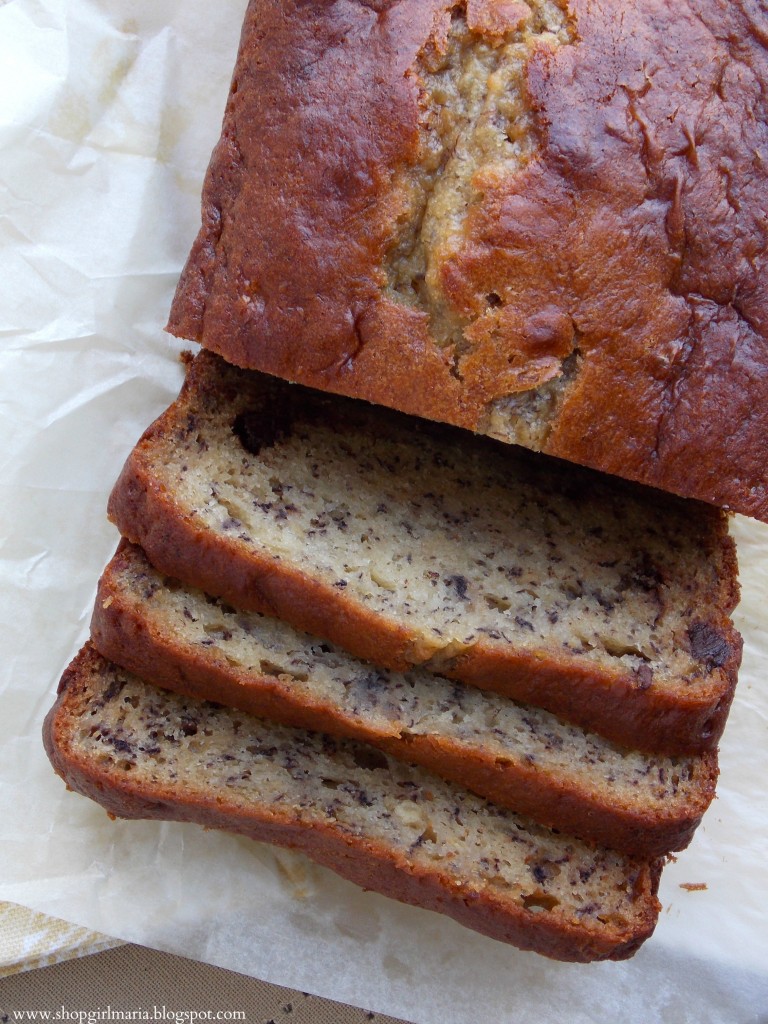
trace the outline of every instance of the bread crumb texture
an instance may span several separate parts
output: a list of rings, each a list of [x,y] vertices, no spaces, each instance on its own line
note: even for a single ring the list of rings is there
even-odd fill
[[[193,701],[156,689],[86,651],[73,664],[57,708],[49,719],[53,752],[64,775],[75,778],[77,765],[86,765],[90,779],[99,778],[94,795],[109,803],[111,797],[130,811],[132,793],[138,793],[151,816],[192,816],[207,808],[222,821],[288,826],[300,830],[302,849],[322,848],[324,836],[340,842],[350,856],[378,857],[406,875],[436,880],[445,893],[448,911],[451,900],[491,900],[490,912],[534,918],[544,913],[574,948],[604,941],[606,948],[649,934],[658,910],[653,879],[659,868],[644,860],[591,847],[486,802],[419,769],[401,763],[370,747],[268,723],[214,704]]]
[[[734,658],[727,637],[734,585],[726,523],[720,513],[533,458],[458,431],[439,430],[354,403],[342,403],[203,360],[196,380],[164,429],[142,451],[155,481],[215,537],[234,538],[244,549],[267,552],[282,568],[292,566],[385,621],[405,623],[416,638],[411,660],[439,670],[479,642],[493,648],[553,652],[570,663],[591,662],[611,672],[632,674],[639,687],[695,688]]]
[[[396,673],[351,657],[338,647],[296,631],[281,621],[253,612],[238,611],[222,601],[186,587],[158,573],[138,554],[118,568],[119,599],[133,606],[155,632],[182,639],[189,648],[215,652],[233,668],[253,678],[270,675],[289,685],[310,706],[333,707],[364,731],[385,736],[395,728],[404,736],[439,736],[456,742],[461,748],[486,752],[489,756],[538,764],[541,770],[571,778],[596,793],[602,792],[617,802],[653,807],[656,813],[672,810],[671,804],[687,805],[700,782],[701,768],[698,758],[646,754],[613,745],[544,711],[425,672]]]

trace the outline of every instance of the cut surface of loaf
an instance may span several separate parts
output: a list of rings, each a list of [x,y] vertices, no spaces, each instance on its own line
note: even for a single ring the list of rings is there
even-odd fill
[[[130,456],[110,498],[109,514],[125,537],[142,546],[156,568],[246,610],[260,610],[382,666],[404,671],[417,665],[534,704],[629,747],[678,753],[715,747],[730,706],[742,644],[728,616],[738,597],[735,556],[723,513],[448,428],[350,400],[329,396],[231,366],[204,351],[193,362],[179,400],[149,428]]]
[[[93,642],[102,655],[156,684],[289,724],[369,742],[401,760],[421,764],[499,804],[507,806],[546,825],[629,853],[657,856],[685,847],[714,795],[717,772],[717,754],[674,758],[629,751],[566,723],[547,712],[422,671],[401,674],[374,667],[281,622],[255,613],[242,612],[156,572],[140,549],[124,543],[101,577],[91,628]]]
[[[768,78],[768,49],[759,2],[606,0],[401,0],[397,3],[330,4],[323,0],[250,0],[220,140],[204,185],[201,229],[179,284],[168,327],[243,366],[459,425],[683,495],[768,520],[768,316],[764,200],[768,185],[765,120],[759,115]]]
[[[67,671],[44,728],[45,747],[56,770],[72,789],[92,798],[116,816],[191,821],[297,849],[358,884],[409,903],[440,911],[489,936],[563,960],[621,959],[631,955],[652,932],[659,908],[655,894],[661,864],[589,847],[490,804],[419,769],[399,763],[373,748],[264,722],[239,712],[161,691],[114,666],[86,646]]]

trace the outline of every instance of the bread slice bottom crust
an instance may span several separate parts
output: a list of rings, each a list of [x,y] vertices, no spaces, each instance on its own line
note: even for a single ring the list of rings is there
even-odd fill
[[[413,905],[439,911],[484,934],[555,959],[577,962],[629,958],[653,931],[660,908],[656,895],[663,861],[637,858],[590,846],[494,806],[421,770],[401,764],[371,747],[262,722],[238,712],[157,690],[102,658],[87,644],[62,676],[57,700],[44,722],[44,742],[51,763],[70,788],[99,802],[112,816],[190,821],[298,850],[356,884]]]
[[[140,549],[124,541],[101,578],[91,626],[93,643],[104,657],[156,684],[199,699],[212,700],[283,723],[371,743],[399,759],[420,764],[494,802],[586,840],[639,855],[658,856],[685,848],[714,796],[718,769],[716,752],[674,758],[626,750],[538,709],[421,670],[402,674],[379,669],[269,617],[239,611],[156,572]]]

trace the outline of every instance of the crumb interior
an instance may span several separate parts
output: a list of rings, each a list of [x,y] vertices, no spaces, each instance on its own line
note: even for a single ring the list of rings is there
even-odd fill
[[[156,571],[137,548],[122,557],[120,568],[111,574],[111,597],[138,614],[149,630],[172,638],[181,647],[198,656],[222,658],[235,670],[257,683],[262,676],[275,677],[290,685],[291,694],[308,706],[320,705],[364,735],[438,736],[456,743],[457,748],[509,765],[536,766],[537,770],[600,799],[666,816],[678,814],[696,800],[707,775],[700,758],[652,755],[626,749],[561,720],[549,712],[422,671],[402,673],[382,669],[355,658],[331,644],[298,632],[284,622],[255,613],[235,610],[222,601],[186,587]]]
[[[470,25],[465,4],[455,6],[446,39],[431,38],[411,73],[421,92],[421,151],[418,163],[401,171],[394,187],[404,197],[398,232],[386,261],[391,295],[425,310],[430,317],[432,335],[440,345],[461,345],[465,323],[446,299],[440,273],[442,266],[461,244],[465,222],[473,204],[483,197],[482,174],[492,172],[513,173],[528,161],[536,148],[536,137],[525,88],[525,68],[534,50],[543,46],[553,49],[571,42],[571,33],[563,4],[547,0],[529,0],[516,6],[519,13],[502,31],[489,32],[483,24]]]
[[[623,928],[635,916],[635,888],[642,864],[612,851],[596,850],[492,805],[429,774],[391,759],[373,748],[268,723],[216,705],[195,702],[151,687],[111,666],[94,676],[71,715],[71,742],[75,753],[113,776],[132,775],[140,786],[175,790],[182,801],[213,803],[259,817],[265,813],[308,828],[329,826],[342,835],[386,847],[416,865],[440,873],[465,890],[490,891],[534,913],[548,912],[577,922],[587,929],[608,923]]]
[[[392,188],[402,204],[386,263],[389,296],[427,314],[431,336],[440,347],[452,349],[453,374],[461,380],[460,359],[473,345],[466,330],[480,316],[503,307],[515,289],[515,282],[502,277],[485,298],[486,310],[464,310],[452,302],[444,281],[444,269],[463,247],[473,207],[482,202],[488,183],[514,176],[533,158],[540,143],[526,88],[526,66],[537,49],[553,50],[574,43],[575,33],[563,0],[529,0],[514,5],[515,15],[502,30],[490,31],[482,18],[473,23],[463,2],[455,6],[445,39],[431,36],[410,73],[420,91],[420,154],[417,162],[398,171]],[[538,450],[543,449],[565,393],[577,372],[578,358],[575,352],[547,370],[550,379],[543,383],[522,382],[520,389],[489,404],[480,431]]]
[[[216,387],[190,396],[169,434],[146,451],[155,477],[174,494],[178,506],[214,533],[318,580],[397,628],[404,623],[415,638],[412,659],[438,670],[477,642],[504,655],[511,651],[603,668],[608,675],[638,674],[644,685],[687,687],[707,676],[713,665],[694,656],[688,630],[709,614],[720,619],[721,523],[719,512],[550,460],[537,459],[498,443],[388,415],[359,403],[328,402],[304,390],[262,381],[249,396],[249,376],[218,364],[211,383],[230,379],[238,393]],[[264,428],[265,413],[295,404],[288,425],[276,432]]]

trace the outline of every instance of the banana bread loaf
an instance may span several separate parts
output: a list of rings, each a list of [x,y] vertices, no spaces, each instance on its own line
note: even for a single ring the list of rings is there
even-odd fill
[[[219,145],[214,153],[203,192],[202,227],[180,282],[168,325],[173,334],[200,341],[234,363],[451,423],[768,520],[768,317],[766,252],[768,34],[762,4],[752,2],[637,0],[380,0],[330,3],[323,0],[250,0]]]
[[[442,912],[487,935],[561,960],[582,961],[627,958],[652,933],[660,907],[655,895],[662,864],[587,846],[494,806],[419,769],[399,763],[373,748],[264,722],[241,713],[155,689],[85,648],[62,678],[58,700],[45,721],[44,739],[51,762],[70,788],[92,798],[116,816],[191,821],[297,849],[357,884],[413,904]]]
[[[545,709],[633,749],[690,752],[715,747],[731,701],[742,644],[728,617],[738,595],[734,552],[723,513],[699,502],[687,502],[452,428],[317,392],[234,367],[204,351],[194,362],[179,400],[149,428],[129,458],[110,499],[109,511],[123,536],[142,546],[157,569],[245,610],[263,611],[381,666],[404,671],[419,665]]]
[[[421,671],[401,674],[374,667],[271,618],[241,611],[157,573],[140,549],[124,542],[101,578],[91,627],[94,646],[108,659],[158,685],[292,725],[369,742],[401,760],[419,763],[499,804],[567,833],[635,854],[658,856],[686,846],[715,793],[717,758],[714,752],[679,758],[643,754],[618,747],[546,712]]]

